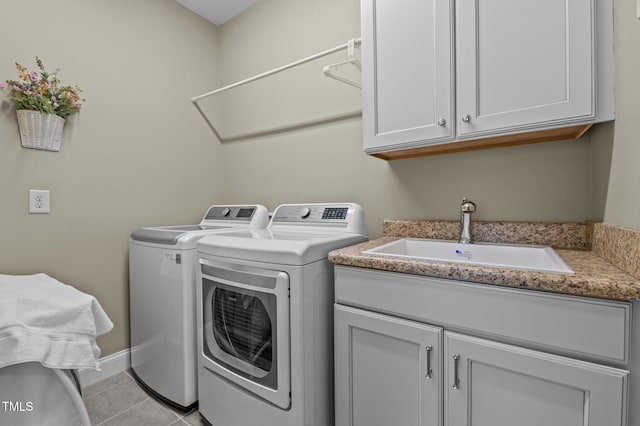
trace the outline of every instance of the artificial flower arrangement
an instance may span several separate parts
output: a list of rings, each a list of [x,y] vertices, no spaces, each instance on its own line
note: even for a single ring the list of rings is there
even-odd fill
[[[46,71],[40,58],[36,57],[36,62],[40,71],[31,72],[25,67],[18,63],[15,64],[18,71],[18,80],[7,80],[6,85],[0,82],[0,89],[4,89],[15,105],[16,110],[23,110],[38,111],[45,114],[52,114],[65,119],[75,113],[79,112],[85,99],[80,98],[81,89],[77,86],[63,86],[57,75],[59,69],[50,74]]]
[[[4,90],[13,102],[15,107],[19,127],[22,147],[56,151],[60,150],[63,127],[65,120],[70,116],[80,111],[85,100],[80,97],[81,89],[77,86],[62,85],[57,75],[59,70],[48,74],[40,58],[36,57],[36,61],[39,71],[30,72],[27,68],[16,62],[18,72],[18,80],[7,80],[6,84],[0,83],[0,90]]]

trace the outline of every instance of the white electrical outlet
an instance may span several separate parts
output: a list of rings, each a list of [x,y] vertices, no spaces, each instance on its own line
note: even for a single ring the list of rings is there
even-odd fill
[[[50,213],[50,190],[29,190],[29,213]]]

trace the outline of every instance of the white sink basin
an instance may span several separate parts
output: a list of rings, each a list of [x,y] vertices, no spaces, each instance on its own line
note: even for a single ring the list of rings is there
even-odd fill
[[[551,247],[538,246],[504,245],[482,243],[464,244],[449,241],[405,238],[363,252],[366,253],[387,256],[402,257],[425,260],[448,262],[495,267],[558,273],[565,274],[573,274],[574,272]]]

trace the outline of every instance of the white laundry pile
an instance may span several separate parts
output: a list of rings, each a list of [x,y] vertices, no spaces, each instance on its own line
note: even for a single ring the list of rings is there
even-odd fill
[[[23,276],[5,275],[0,274],[0,367],[26,362],[40,362],[44,367],[65,369],[92,368],[99,368],[100,349],[96,343],[96,337],[113,329],[113,324],[95,298],[44,274]]]

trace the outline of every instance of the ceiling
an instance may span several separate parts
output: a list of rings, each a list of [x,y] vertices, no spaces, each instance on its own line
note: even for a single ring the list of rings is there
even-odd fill
[[[179,3],[188,8],[197,14],[205,18],[216,25],[221,25],[239,14],[243,11],[251,6],[259,0],[177,0]]]

